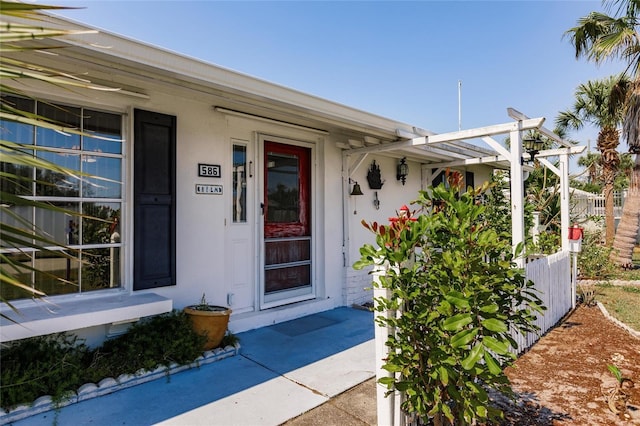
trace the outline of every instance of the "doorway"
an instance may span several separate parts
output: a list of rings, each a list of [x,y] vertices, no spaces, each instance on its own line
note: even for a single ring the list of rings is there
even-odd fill
[[[314,297],[313,273],[313,254],[311,212],[311,148],[303,146],[287,144],[264,139],[263,176],[263,199],[261,204],[263,220],[263,264],[261,292],[261,308],[267,308],[312,298]]]

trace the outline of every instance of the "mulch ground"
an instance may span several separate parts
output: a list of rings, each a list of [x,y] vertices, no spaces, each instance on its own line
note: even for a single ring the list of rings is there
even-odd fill
[[[518,396],[516,404],[498,398],[497,404],[505,410],[507,419],[504,425],[640,425],[640,339],[631,335],[628,331],[614,324],[605,317],[598,307],[579,306],[558,326],[550,331],[526,353],[521,356],[506,372]],[[610,409],[606,396],[616,387],[617,381],[606,365],[615,365],[629,381],[625,381],[623,391],[613,406],[617,414]]]

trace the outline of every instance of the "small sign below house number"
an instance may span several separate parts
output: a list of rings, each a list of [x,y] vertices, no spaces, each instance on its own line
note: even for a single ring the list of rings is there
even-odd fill
[[[196,190],[196,194],[205,194],[222,195],[223,193],[223,187],[222,185],[200,184],[196,184],[195,187]]]
[[[208,177],[221,178],[221,165],[206,164],[198,163],[198,177]]]

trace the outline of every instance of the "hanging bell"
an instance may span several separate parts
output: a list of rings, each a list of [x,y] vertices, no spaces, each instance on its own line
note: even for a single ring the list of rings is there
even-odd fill
[[[359,184],[356,181],[350,194],[351,195],[364,195]]]

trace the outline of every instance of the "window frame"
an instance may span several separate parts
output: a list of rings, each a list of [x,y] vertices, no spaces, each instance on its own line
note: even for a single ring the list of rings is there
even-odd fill
[[[104,219],[117,218],[117,220],[94,231],[105,241],[86,241],[84,233],[91,227],[86,217],[73,216],[72,220],[77,224],[79,231],[74,241],[60,241],[59,232],[42,227],[53,235],[58,234],[58,238],[52,238],[61,245],[47,245],[45,249],[52,252],[64,252],[71,248],[75,250],[73,254],[77,259],[70,262],[77,262],[77,278],[75,282],[75,291],[70,284],[71,291],[47,292],[47,296],[70,296],[125,289],[125,232],[123,218],[127,217],[125,210],[127,194],[126,177],[127,170],[126,113],[119,111],[111,111],[88,106],[79,106],[67,102],[49,101],[45,99],[29,99],[16,96],[6,95],[7,98],[16,99],[31,107],[30,112],[35,113],[40,111],[39,105],[53,105],[62,108],[76,109],[81,115],[76,119],[80,124],[79,146],[70,148],[51,146],[37,138],[48,133],[40,130],[35,126],[29,125],[31,129],[12,140],[22,145],[35,157],[42,157],[41,153],[64,156],[77,155],[80,169],[84,169],[83,162],[94,163],[103,158],[115,163],[115,167],[110,166],[106,168],[106,173],[111,181],[106,181],[116,192],[105,196],[84,194],[83,185],[92,185],[92,178],[80,178],[75,195],[47,195],[38,192],[38,185],[35,181],[38,175],[37,167],[31,166],[26,169],[32,180],[29,194],[19,194],[27,200],[70,205],[78,214],[85,214],[85,208],[94,204],[93,208],[104,209],[107,215]],[[103,251],[107,253],[101,257],[109,259],[110,266],[98,266],[96,270],[100,279],[91,283],[87,281],[92,263],[83,263],[91,252]],[[31,247],[11,248],[1,248],[2,253],[18,253],[22,252],[31,257],[28,264],[33,267],[38,267],[38,253],[43,251]],[[111,124],[111,129],[96,132],[99,138],[88,136],[82,132],[92,132],[86,128],[98,127],[95,121],[87,119],[92,116],[99,120],[98,114],[104,114],[104,120]],[[103,152],[111,149],[100,150],[100,137],[107,137],[116,140],[120,147],[114,149],[120,152]],[[38,217],[38,209],[34,207],[26,207],[25,216],[35,224]],[[31,288],[41,288],[35,271],[25,273],[29,277]],[[17,293],[8,299],[16,302],[30,297]],[[66,275],[65,279],[69,278],[69,267]],[[59,276],[59,268],[54,271]],[[64,235],[69,232],[65,228]],[[97,281],[100,285],[94,286]]]

